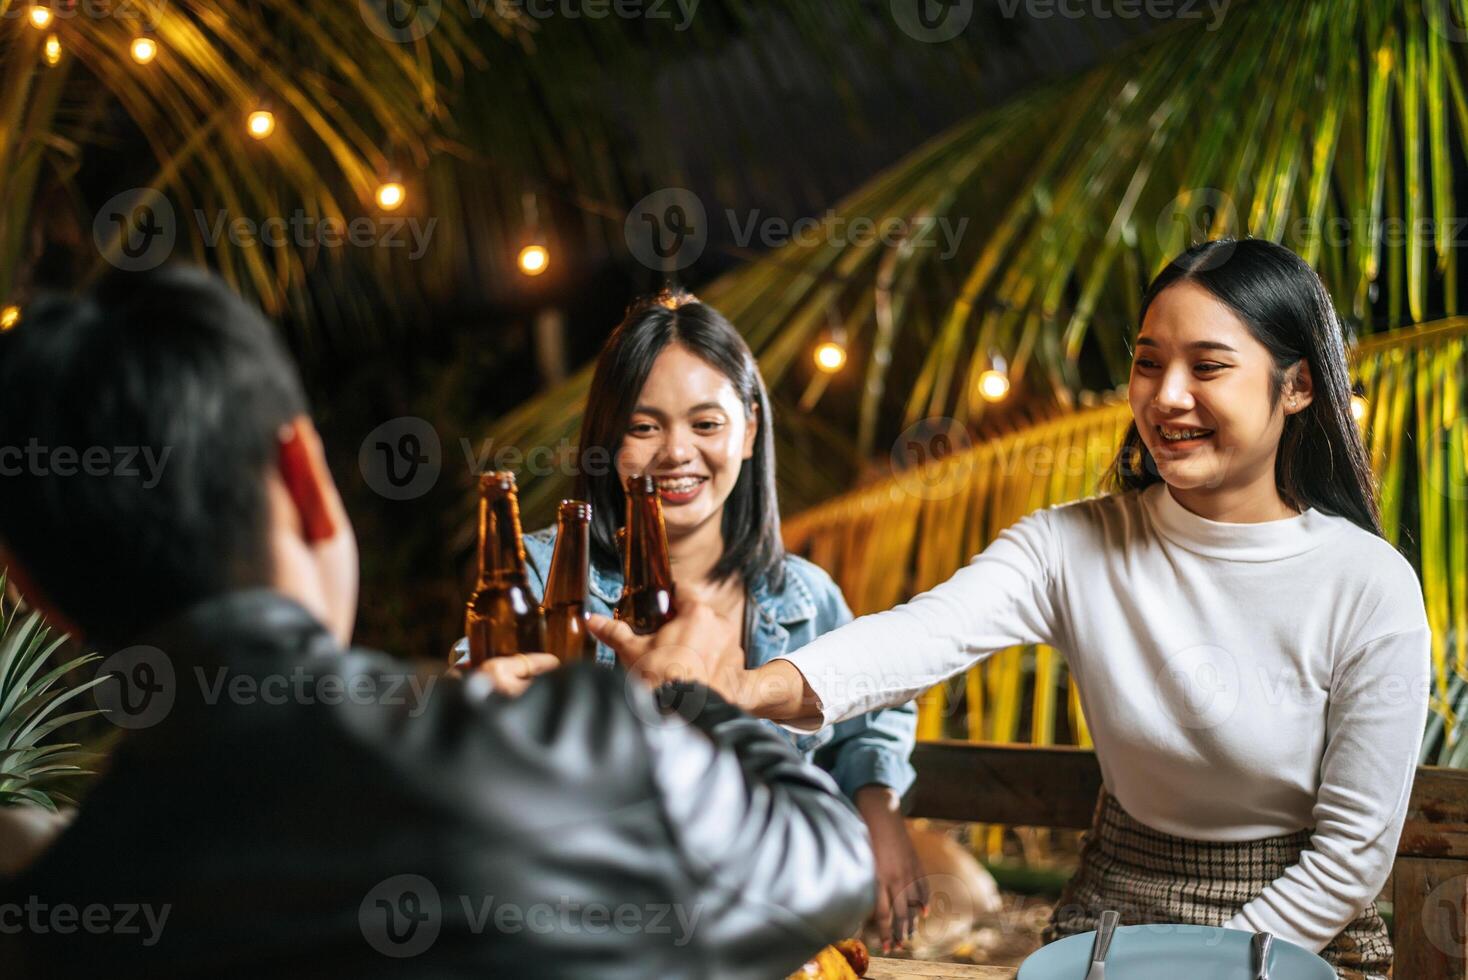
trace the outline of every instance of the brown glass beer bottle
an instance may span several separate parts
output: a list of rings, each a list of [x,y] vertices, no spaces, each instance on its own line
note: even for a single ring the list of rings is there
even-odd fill
[[[589,528],[591,517],[591,504],[577,500],[564,500],[559,504],[557,537],[550,566],[543,605],[546,621],[547,651],[564,663],[595,661],[596,642],[588,627],[589,613],[586,606],[589,581]]]
[[[534,600],[529,590],[514,473],[499,471],[480,475],[478,585],[466,609],[466,627],[471,663],[476,666],[491,657],[546,651],[545,622],[541,607]]]
[[[616,618],[628,623],[637,635],[651,634],[676,616],[675,588],[672,577],[661,501],[653,476],[632,477],[627,490],[626,535],[623,548],[624,568],[624,591],[616,609]]]

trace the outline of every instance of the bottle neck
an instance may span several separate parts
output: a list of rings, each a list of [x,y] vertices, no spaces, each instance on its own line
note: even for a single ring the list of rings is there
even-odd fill
[[[589,522],[580,518],[561,516],[558,520],[557,538],[547,582],[545,601],[546,606],[585,602],[589,580]]]
[[[624,573],[627,588],[656,587],[671,586],[671,573],[667,542],[660,502],[655,494],[633,493],[629,498]]]
[[[513,495],[500,492],[490,492],[481,496],[479,515],[479,586],[502,586],[525,583],[525,555],[517,501]]]

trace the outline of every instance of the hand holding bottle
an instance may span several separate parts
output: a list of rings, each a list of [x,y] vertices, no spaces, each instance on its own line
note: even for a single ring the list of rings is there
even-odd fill
[[[820,703],[797,667],[782,657],[754,669],[746,669],[740,626],[718,615],[707,604],[680,597],[679,616],[651,635],[639,635],[625,622],[593,614],[589,624],[594,635],[614,651],[622,665],[654,688],[668,681],[700,682],[752,715],[816,729],[821,723]]]
[[[678,615],[654,633],[639,636],[628,622],[592,614],[590,621],[593,634],[614,650],[623,666],[654,688],[670,680],[705,684],[735,704],[746,672],[739,626],[718,615],[706,604],[690,599],[680,603]]]
[[[493,658],[486,660],[474,669],[477,673],[488,675],[492,680],[495,692],[511,697],[517,697],[525,691],[535,677],[553,670],[561,665],[561,660],[556,656],[545,653],[528,653]]]

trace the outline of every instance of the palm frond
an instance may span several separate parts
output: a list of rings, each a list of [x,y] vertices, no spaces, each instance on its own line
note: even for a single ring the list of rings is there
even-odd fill
[[[904,429],[927,416],[953,418],[988,436],[1074,409],[1083,393],[1110,391],[1126,380],[1138,295],[1151,275],[1192,241],[1225,235],[1268,237],[1310,258],[1357,335],[1457,311],[1453,155],[1468,145],[1463,46],[1452,41],[1459,15],[1438,0],[1331,0],[1312,4],[1237,3],[1217,25],[1194,23],[1138,42],[1075,80],[1052,84],[953,127],[844,199],[835,210],[847,227],[857,218],[906,230],[894,240],[793,242],[699,290],[743,330],[778,401],[790,407],[779,421],[792,443],[818,411],[837,451],[819,460],[824,484],[852,484]],[[554,445],[571,438],[590,376],[583,372],[499,420],[493,433],[499,444]],[[845,372],[816,391],[809,350],[833,320],[845,329],[850,357]],[[813,506],[823,498],[801,494],[817,467],[810,458],[787,454],[780,460],[788,510]],[[994,406],[979,396],[977,382],[995,354],[1008,361],[1012,407]],[[566,490],[563,478],[542,489],[532,477],[525,493],[535,514]],[[957,240],[948,250],[941,229]]]
[[[107,678],[97,678],[67,689],[56,686],[65,676],[100,659],[94,655],[86,655],[46,669],[65,637],[54,638],[38,612],[32,612],[17,624],[17,609],[4,606],[6,575],[0,571],[0,806],[25,804],[41,806],[54,812],[59,804],[71,801],[53,789],[54,782],[91,774],[96,755],[81,751],[78,743],[40,743],[64,727],[100,714],[94,708],[53,716],[57,710]]]

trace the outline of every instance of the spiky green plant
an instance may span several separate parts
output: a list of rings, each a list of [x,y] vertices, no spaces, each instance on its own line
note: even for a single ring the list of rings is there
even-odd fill
[[[68,637],[64,634],[55,636],[39,612],[33,611],[18,622],[19,607],[6,608],[4,600],[6,575],[0,571],[0,806],[33,804],[55,812],[60,804],[75,805],[75,801],[53,787],[57,781],[92,774],[85,766],[91,757],[78,743],[46,742],[49,737],[71,724],[100,713],[94,709],[57,714],[58,710],[107,678],[97,678],[70,688],[59,686],[67,674],[99,659],[91,653],[46,670],[52,655]]]

